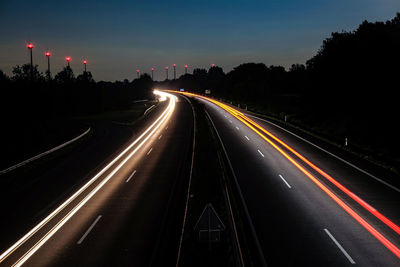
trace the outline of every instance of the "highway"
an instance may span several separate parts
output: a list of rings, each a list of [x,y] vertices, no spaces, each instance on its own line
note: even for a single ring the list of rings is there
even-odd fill
[[[400,211],[398,207],[400,200],[398,189],[384,181],[379,181],[309,143],[266,121],[250,115],[246,116],[229,106],[215,100],[196,95],[186,94],[203,102],[220,137],[236,177],[267,265],[275,266],[400,266],[400,242],[399,235]]]
[[[160,266],[160,262],[174,264],[181,228],[190,162],[193,137],[193,117],[190,105],[185,99],[158,91],[159,96],[169,103],[149,121],[145,125],[139,134],[127,144],[96,173],[86,179],[66,197],[60,201],[31,228],[23,232],[0,253],[0,266]],[[6,232],[5,225],[10,226],[11,220],[2,224],[2,231]]]

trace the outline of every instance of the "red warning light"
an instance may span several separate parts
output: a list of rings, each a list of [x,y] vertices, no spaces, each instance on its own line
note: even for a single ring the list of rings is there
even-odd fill
[[[32,43],[28,43],[27,46],[28,49],[30,49],[34,48],[34,45]]]
[[[188,65],[185,65],[185,68],[188,68]]]
[[[176,64],[173,64],[174,67],[176,67]]]
[[[67,57],[65,58],[68,63],[71,59],[70,57],[69,57]]]
[[[170,67],[165,67],[166,70],[170,69],[168,68]]]
[[[211,64],[211,67],[215,67],[215,64]]]
[[[44,53],[46,54],[45,55],[46,57],[50,57],[51,55],[52,54],[48,51]]]
[[[151,68],[152,71],[154,71],[154,68]]]
[[[86,65],[87,64],[87,60],[84,60],[83,63],[84,64]]]

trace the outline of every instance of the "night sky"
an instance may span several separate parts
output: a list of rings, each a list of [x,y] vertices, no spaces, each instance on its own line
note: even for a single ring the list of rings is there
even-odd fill
[[[52,73],[58,72],[65,65],[64,56],[72,56],[71,66],[76,74],[82,71],[82,59],[88,59],[88,70],[92,71],[95,80],[106,80],[110,81],[135,78],[138,67],[142,72],[150,72],[152,65],[156,68],[155,79],[165,79],[164,67],[177,63],[178,76],[184,72],[183,64],[189,64],[189,71],[197,67],[208,68],[212,62],[221,67],[227,72],[237,65],[247,62],[262,62],[268,65],[281,65],[288,67],[294,63],[303,63],[317,52],[322,42],[332,31],[353,30],[364,20],[373,21],[385,21],[393,18],[400,9],[400,0],[313,0],[309,1],[293,0],[240,0],[216,0],[156,1],[152,0],[134,1],[10,1],[0,0],[0,69],[11,75],[12,66],[29,62],[28,52],[25,46],[29,40],[35,44],[34,55],[34,63],[39,65],[41,71],[45,71],[46,63],[44,53],[47,48],[52,52]]]

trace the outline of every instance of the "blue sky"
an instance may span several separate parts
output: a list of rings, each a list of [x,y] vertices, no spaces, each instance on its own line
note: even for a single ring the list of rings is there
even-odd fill
[[[191,69],[198,67],[207,67],[213,62],[228,71],[241,63],[250,62],[262,62],[268,65],[281,65],[288,67],[293,63],[303,63],[316,53],[322,42],[332,31],[353,30],[364,20],[373,21],[385,21],[393,18],[400,9],[400,0],[340,0],[336,1],[318,0],[305,1],[295,0],[245,0],[235,1],[217,0],[155,1],[151,0],[135,1],[8,1],[0,0],[0,68],[10,75],[12,66],[28,62],[28,53],[24,45],[29,39],[35,44],[34,61],[44,72],[46,65],[44,50],[49,49],[52,53],[52,71],[57,72],[65,65],[64,56],[72,56],[71,66],[76,73],[82,71],[82,59],[88,59],[88,66],[96,80],[120,80],[126,78],[133,79],[136,75],[136,68],[146,73],[154,66],[156,79],[165,79],[163,67],[177,63],[178,74],[183,73],[183,64],[188,64]]]

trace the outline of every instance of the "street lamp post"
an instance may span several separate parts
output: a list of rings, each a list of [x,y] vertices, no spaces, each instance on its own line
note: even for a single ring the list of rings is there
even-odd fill
[[[30,77],[32,81],[33,79],[33,51],[34,45],[32,43],[28,43],[27,46],[28,50],[29,48],[30,54]]]
[[[176,64],[173,64],[174,72],[174,81],[176,78]]]
[[[168,73],[169,67],[165,67],[166,73],[166,78],[168,81]]]
[[[84,68],[84,73],[88,72],[87,71],[87,60],[83,60]]]
[[[50,69],[50,58],[51,54],[48,50],[47,52],[46,50],[45,55],[47,57],[48,65],[47,76],[50,81],[51,74]]]
[[[69,57],[67,57],[65,58],[67,62],[67,66],[70,67],[70,62],[71,58]]]
[[[151,69],[152,77],[151,75],[153,81],[154,79],[154,67],[152,67]]]
[[[187,74],[188,65],[186,63],[185,68],[185,74]]]

